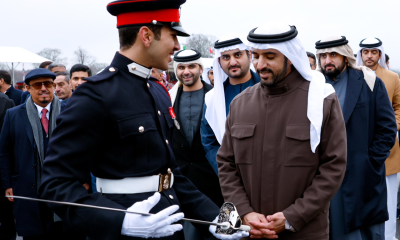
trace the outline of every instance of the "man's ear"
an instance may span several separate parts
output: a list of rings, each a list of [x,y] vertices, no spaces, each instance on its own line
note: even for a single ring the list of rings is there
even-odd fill
[[[4,78],[0,78],[0,85],[4,84]]]
[[[199,65],[200,67],[200,76],[203,72],[203,67]]]
[[[140,40],[145,47],[150,47],[151,44],[154,39],[154,34],[148,27],[144,26],[140,28],[137,39]]]

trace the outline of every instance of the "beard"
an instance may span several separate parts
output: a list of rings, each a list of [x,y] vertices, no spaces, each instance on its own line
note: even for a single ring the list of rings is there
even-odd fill
[[[342,73],[346,65],[345,61],[343,61],[341,65],[337,67],[336,66],[332,64],[328,64],[324,66],[325,67],[321,69],[323,74],[327,76],[332,79],[335,78]],[[328,67],[329,66],[333,66],[334,68],[334,70],[328,71],[326,71],[326,67]]]
[[[242,68],[242,66],[238,64],[234,66],[229,66],[228,71],[226,73],[230,78],[235,79],[239,79],[244,77],[249,72],[250,66],[251,65],[246,66],[248,67]],[[237,68],[240,69],[235,72],[235,73],[229,71],[233,68]]]
[[[198,80],[199,82],[200,76],[200,70],[199,72],[195,74],[190,73],[190,74],[183,75],[185,74],[183,74],[179,76],[177,76],[178,80],[184,85],[190,87],[197,83]],[[190,77],[193,79],[189,81],[184,81],[184,77]]]
[[[259,76],[261,80],[261,85],[264,86],[269,87],[273,86],[278,82],[282,80],[286,75],[288,71],[288,60],[285,56],[285,60],[283,68],[279,70],[275,71],[269,68],[263,68],[262,70],[258,70],[257,68],[257,73]],[[272,76],[267,78],[267,79],[261,77],[261,72],[266,73],[271,73]]]

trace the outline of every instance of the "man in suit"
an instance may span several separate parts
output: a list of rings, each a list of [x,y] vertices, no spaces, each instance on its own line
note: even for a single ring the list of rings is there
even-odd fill
[[[107,10],[116,17],[120,40],[120,51],[116,53],[112,63],[99,74],[85,79],[87,82],[77,87],[68,102],[68,107],[58,118],[59,124],[54,132],[44,164],[40,196],[45,199],[70,202],[155,213],[151,216],[58,205],[49,205],[61,218],[69,222],[78,231],[82,232],[91,239],[136,239],[141,238],[184,239],[181,224],[171,224],[180,220],[183,216],[202,220],[213,221],[219,213],[219,208],[193,185],[180,171],[171,147],[174,122],[170,111],[171,101],[165,88],[156,81],[150,79],[152,67],[167,70],[172,54],[180,48],[177,36],[188,36],[180,24],[179,13],[180,6],[186,0],[169,0],[135,1],[127,0],[108,3]],[[89,194],[80,184],[90,172],[96,177],[97,189],[102,193]],[[240,231],[230,238],[237,239],[249,235]],[[209,227],[204,225],[198,227],[204,234],[208,233]],[[159,217],[164,221],[156,221]]]
[[[205,156],[206,154],[201,142],[200,131],[200,126],[205,94],[213,87],[201,80],[200,77],[203,71],[203,66],[200,52],[193,50],[183,50],[177,52],[174,56],[174,71],[179,81],[170,91],[173,109],[176,114],[176,119],[179,123],[179,128],[175,130],[172,145],[175,157],[183,175],[187,177],[198,189],[216,203],[219,207],[223,204],[223,200],[218,177],[212,168]],[[203,239],[190,223],[184,223],[184,231],[186,239]]]
[[[0,239],[9,240],[16,240],[16,233],[14,217],[13,212],[13,206],[11,202],[0,194]],[[3,125],[5,115],[7,110],[15,106],[13,101],[8,98],[8,96],[3,93],[0,93],[0,132],[1,134],[1,129]],[[1,182],[1,171],[0,173],[0,184]]]
[[[22,90],[16,89],[12,86],[12,81],[10,73],[4,70],[0,70],[0,92],[5,93],[8,97],[14,101],[15,106],[16,106],[20,105],[21,101],[21,96],[23,92]]]
[[[321,40],[316,43],[318,61],[327,83],[332,84],[339,99],[346,125],[347,139],[347,164],[345,177],[339,190],[331,202],[330,216],[331,224],[331,240],[380,240],[385,238],[385,221],[388,220],[385,160],[389,157],[390,151],[395,144],[397,128],[395,115],[383,81],[376,76],[374,72],[365,66],[357,67],[355,58],[352,50],[344,36],[332,36]]]
[[[384,50],[381,39],[375,38],[366,38],[359,43],[360,49],[357,55],[357,66],[365,66],[376,72],[376,74],[384,83],[391,103],[394,110],[397,124],[397,130],[400,130],[400,82],[398,74],[388,70],[388,66],[386,64],[386,59]],[[396,232],[396,222],[397,200],[397,175],[400,171],[400,151],[398,138],[396,138],[396,143],[390,151],[390,156],[385,160],[386,172],[386,177],[388,198],[387,200],[389,215],[389,219],[385,224],[385,239],[390,240],[394,240]]]
[[[43,162],[46,155],[48,143],[56,124],[55,120],[61,109],[61,104],[58,98],[54,96],[53,80],[57,76],[46,69],[35,69],[28,73],[25,80],[29,92],[31,96],[26,103],[7,111],[4,122],[3,128],[0,135],[0,164],[2,185],[6,195],[10,196],[14,195],[38,198],[38,188],[40,184]],[[69,235],[63,233],[63,225],[61,221],[54,222],[57,218],[48,207],[44,204],[36,202],[28,202],[10,197],[8,200],[14,203],[14,211],[18,235],[26,239],[61,239]]]

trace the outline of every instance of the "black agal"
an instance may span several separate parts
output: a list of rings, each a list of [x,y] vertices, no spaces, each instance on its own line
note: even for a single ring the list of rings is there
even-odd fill
[[[232,39],[231,39],[224,41],[217,40],[214,45],[214,48],[217,49],[218,49],[231,46],[243,43],[239,38],[234,38]]]
[[[257,43],[275,43],[284,42],[290,40],[294,38],[298,35],[298,32],[295,26],[290,26],[290,30],[286,32],[278,34],[271,34],[267,35],[263,34],[256,34],[254,33],[257,28],[255,28],[249,32],[249,34],[247,38],[250,42]]]
[[[380,39],[376,38],[373,38],[376,40],[375,43],[362,43],[368,38],[366,38],[362,40],[359,45],[362,48],[373,48],[380,47],[382,45],[382,41]]]
[[[184,56],[179,56],[181,52],[186,51],[188,50],[181,50],[177,52],[176,52],[174,56],[174,61],[179,62],[187,62],[196,60],[200,58],[201,58],[201,54],[196,50],[190,50],[195,52],[195,54],[194,55]]]
[[[339,39],[333,40],[331,41],[321,42],[321,40],[315,43],[316,47],[316,49],[321,49],[335,47],[344,45],[348,43],[348,41],[345,36],[343,36]]]

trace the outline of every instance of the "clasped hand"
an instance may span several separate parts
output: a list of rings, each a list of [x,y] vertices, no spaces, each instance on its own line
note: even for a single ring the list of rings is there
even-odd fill
[[[279,233],[285,230],[286,219],[282,212],[279,212],[272,215],[268,215],[266,218],[263,214],[252,212],[245,215],[243,221],[244,224],[251,226],[252,230],[250,232],[250,237],[256,239],[266,238],[269,239],[277,239]]]

